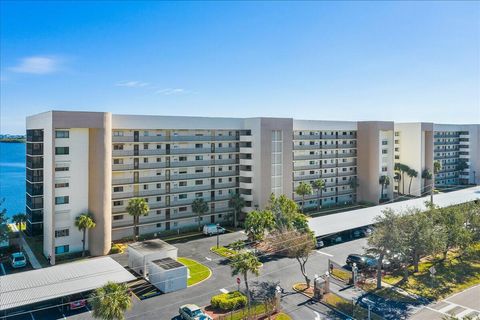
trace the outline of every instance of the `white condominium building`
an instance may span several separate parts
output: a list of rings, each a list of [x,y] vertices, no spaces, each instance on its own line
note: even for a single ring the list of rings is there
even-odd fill
[[[150,210],[147,216],[140,217],[139,234],[165,234],[189,231],[198,227],[198,214],[192,211],[192,202],[199,197],[207,202],[209,210],[200,217],[200,223],[232,224],[233,209],[229,207],[229,200],[233,194],[240,194],[246,202],[244,212],[265,208],[271,195],[285,195],[301,203],[302,198],[294,192],[300,182],[312,183],[320,178],[325,181],[325,188],[305,197],[305,210],[350,204],[361,201],[378,203],[380,198],[393,198],[393,183],[382,187],[378,180],[383,176],[394,177],[394,161],[418,162],[418,168],[433,167],[434,157],[445,157],[444,151],[433,152],[433,132],[423,136],[419,147],[410,139],[403,141],[404,132],[391,122],[360,122],[297,120],[286,118],[224,118],[116,115],[110,113],[51,111],[27,117],[27,233],[43,235],[43,252],[54,264],[56,255],[81,251],[82,247],[82,234],[74,225],[75,218],[82,213],[91,212],[97,225],[88,232],[87,247],[92,255],[103,255],[109,252],[112,241],[133,235],[133,219],[125,209],[131,198],[145,198]],[[448,180],[449,171],[439,172],[438,182],[445,177],[445,183],[475,182],[473,166],[478,166],[478,125],[453,129],[458,136],[453,144],[458,145],[458,158],[462,158],[462,152],[477,153],[476,157],[469,156],[467,163],[470,168],[461,171],[454,182]],[[397,159],[398,151],[412,147],[424,152],[417,159],[408,153]],[[435,129],[435,138],[451,130],[442,125]]]

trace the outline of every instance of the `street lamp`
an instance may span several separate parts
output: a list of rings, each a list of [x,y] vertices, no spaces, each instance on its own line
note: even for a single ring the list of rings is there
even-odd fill
[[[216,229],[217,233],[216,231],[217,239],[217,250],[219,247],[219,237],[220,231],[219,233],[220,226],[217,222],[216,227]]]

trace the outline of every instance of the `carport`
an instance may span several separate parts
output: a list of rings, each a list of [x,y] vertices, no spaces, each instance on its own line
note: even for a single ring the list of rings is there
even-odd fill
[[[348,211],[309,219],[308,223],[310,228],[314,233],[316,237],[321,237],[374,224],[376,217],[382,215],[382,211],[386,209],[392,209],[397,212],[405,210],[408,208],[417,208],[421,210],[426,210],[425,202],[430,200],[430,196],[409,200],[374,206],[372,207]],[[453,205],[480,199],[480,186],[434,195],[434,204],[441,207],[447,207]]]
[[[78,294],[89,292],[102,286],[108,282],[123,283],[137,279],[134,276],[115,261],[109,257],[100,257],[57,265],[51,267],[13,274],[0,277],[0,317],[20,314],[31,313],[40,308],[45,312],[48,308],[52,308],[52,312],[58,312],[58,305],[65,301],[63,298]]]

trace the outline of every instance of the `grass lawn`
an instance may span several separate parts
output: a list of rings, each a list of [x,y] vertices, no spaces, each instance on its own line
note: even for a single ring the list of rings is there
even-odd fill
[[[215,246],[210,248],[211,251],[223,257],[228,258],[229,258],[235,255],[237,252],[234,250],[221,246],[218,247],[218,248]]]
[[[380,289],[376,289],[376,283],[366,283],[361,285],[361,288],[365,291],[372,293],[383,298],[406,303],[415,303],[417,300],[414,298],[403,294],[397,291],[390,287],[383,287]]]
[[[345,282],[350,282],[350,281],[352,277],[352,273],[348,271],[336,268],[334,268],[331,273],[331,276],[335,277]]]
[[[288,315],[284,313],[280,313],[276,315],[274,319],[279,320],[291,320],[292,318]]]
[[[368,316],[368,311],[364,308],[358,305],[354,305],[352,302],[345,299],[339,296],[329,293],[324,296],[323,301],[325,303],[333,308],[338,310],[346,314],[351,316],[356,319],[366,319]],[[371,319],[377,320],[381,320],[382,318],[372,312],[371,315]]]
[[[385,276],[383,280],[390,284],[395,285],[420,296],[434,300],[440,299],[478,284],[480,284],[480,243],[477,243],[460,255],[458,251],[450,251],[445,261],[441,261],[441,257],[433,257],[422,260],[419,266],[419,272],[409,276],[407,283],[402,281],[402,275],[403,271],[397,274],[389,275]],[[429,267],[435,266],[436,272],[434,277],[430,276]],[[410,268],[412,273],[414,268]]]
[[[177,260],[183,264],[188,267],[190,278],[188,278],[187,285],[190,286],[194,285],[209,278],[211,274],[211,270],[206,266],[194,260],[186,258],[179,257]]]
[[[249,316],[260,315],[264,313],[265,313],[265,306],[262,304],[259,304],[252,306],[250,310],[244,309],[235,312],[230,316],[225,317],[228,319],[237,320],[239,320],[245,319]]]

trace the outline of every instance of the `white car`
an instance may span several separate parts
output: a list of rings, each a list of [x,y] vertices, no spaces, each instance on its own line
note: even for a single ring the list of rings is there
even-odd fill
[[[205,235],[212,236],[210,235],[222,234],[226,232],[226,230],[222,227],[218,225],[214,224],[205,224],[203,228],[203,234]]]
[[[193,304],[187,304],[180,307],[179,310],[180,317],[184,320],[214,320],[203,312],[197,305]]]

